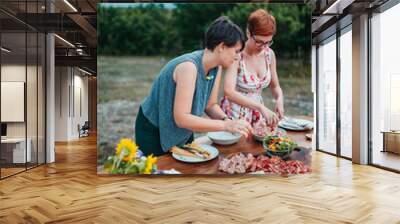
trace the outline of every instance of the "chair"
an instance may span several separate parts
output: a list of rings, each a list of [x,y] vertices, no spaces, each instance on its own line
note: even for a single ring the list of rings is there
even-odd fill
[[[85,122],[80,128],[80,126],[78,123],[78,128],[79,138],[83,137],[87,137],[89,135],[89,131],[90,127],[89,121],[85,121]]]

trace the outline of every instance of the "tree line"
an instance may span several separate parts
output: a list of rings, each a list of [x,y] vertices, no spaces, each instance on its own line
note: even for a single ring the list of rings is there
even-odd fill
[[[118,8],[100,4],[98,15],[98,50],[100,55],[164,55],[173,56],[198,49],[203,47],[202,42],[205,30],[213,20],[222,15],[226,15],[245,31],[247,18],[251,12],[259,8],[267,9],[276,19],[277,25],[277,33],[274,38],[273,48],[279,58],[297,58],[309,63],[311,47],[311,7],[305,4],[270,4],[262,3],[206,4],[176,3],[174,7],[166,7],[164,4],[139,4],[134,7]]]

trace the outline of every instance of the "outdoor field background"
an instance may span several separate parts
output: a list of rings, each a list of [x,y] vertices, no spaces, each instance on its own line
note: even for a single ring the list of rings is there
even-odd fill
[[[249,13],[257,8],[267,8],[277,18],[277,34],[274,38],[274,43],[271,47],[277,55],[277,70],[280,83],[284,93],[285,116],[295,116],[302,115],[313,116],[313,96],[311,90],[311,64],[310,60],[311,38],[309,34],[310,26],[307,19],[311,15],[307,6],[303,5],[267,4],[194,4],[152,4],[148,4],[101,4],[98,17],[99,21],[98,90],[98,161],[100,166],[106,157],[113,153],[117,142],[123,137],[134,138],[134,125],[140,104],[150,91],[153,80],[157,77],[162,67],[172,58],[186,52],[201,49],[201,42],[205,28],[209,22],[221,15],[227,15],[235,22],[245,27],[245,21]],[[184,24],[177,24],[176,17],[180,20],[188,14],[192,17],[196,10],[203,12],[207,9],[209,15],[197,13],[197,17],[183,20],[197,21],[199,27],[189,27],[189,32],[183,28],[188,26]],[[274,105],[273,98],[268,88],[263,91],[264,101],[268,108],[273,109]],[[176,29],[168,28],[167,34],[152,29],[155,27],[162,30],[164,26],[171,26],[172,23]],[[169,22],[159,18],[163,16],[165,10],[170,15]],[[220,87],[220,96],[222,96],[223,86],[223,81]],[[154,18],[161,20],[155,23]],[[296,21],[301,19],[306,21]]]

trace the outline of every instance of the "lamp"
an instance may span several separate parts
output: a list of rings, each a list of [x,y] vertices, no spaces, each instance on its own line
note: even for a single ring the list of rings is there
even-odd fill
[[[322,14],[326,15],[329,14],[342,14],[344,9],[353,3],[356,0],[337,0],[326,9],[324,11]]]
[[[78,12],[78,10],[69,2],[67,1],[69,0],[64,0],[65,4],[67,4],[74,12]]]
[[[1,51],[3,51],[7,53],[10,53],[12,51],[4,47],[1,47]]]
[[[90,76],[92,76],[92,74],[85,70],[78,67],[78,71],[79,70],[84,73]]]
[[[75,48],[75,45],[74,45],[65,39],[60,36],[56,34],[53,35],[65,43],[73,48]]]

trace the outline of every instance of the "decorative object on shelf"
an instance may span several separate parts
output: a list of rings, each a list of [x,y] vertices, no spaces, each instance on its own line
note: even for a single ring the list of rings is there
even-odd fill
[[[157,167],[156,163],[157,161],[157,157],[153,157],[153,154],[146,157],[143,154],[139,149],[135,142],[130,139],[124,138],[121,139],[116,148],[115,155],[109,156],[106,161],[104,165],[104,169],[107,173],[112,174],[152,174],[157,172]]]

